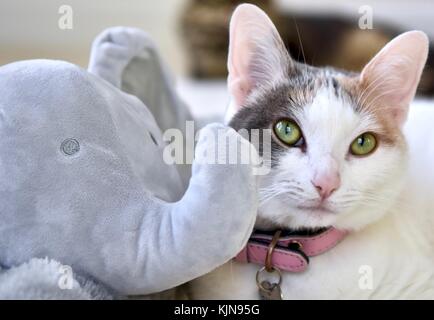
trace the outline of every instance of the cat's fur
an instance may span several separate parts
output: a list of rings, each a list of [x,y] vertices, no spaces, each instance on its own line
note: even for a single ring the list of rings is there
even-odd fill
[[[286,299],[415,298],[434,298],[434,169],[434,103],[420,101],[413,103],[406,123],[408,107],[414,96],[428,52],[428,39],[421,31],[409,32],[393,40],[365,67],[361,74],[353,74],[329,68],[315,68],[292,61],[271,21],[260,9],[251,5],[242,5],[235,11],[231,23],[228,83],[233,99],[230,125],[236,129],[271,128],[280,118],[288,118],[298,122],[306,142],[301,148],[285,146],[274,137],[272,143],[272,171],[261,179],[261,202],[256,226],[265,229],[287,228],[300,229],[332,226],[350,231],[349,235],[335,248],[312,259],[307,271],[301,273],[283,273],[282,293]],[[261,266],[250,264],[242,264],[231,261],[191,284],[191,294],[193,298],[255,299],[259,297],[254,275]],[[365,132],[373,132],[378,140],[378,147],[372,154],[362,157],[353,156],[348,152],[350,144],[356,137]],[[335,191],[322,202],[314,182],[318,175],[325,186],[333,179],[337,182]],[[372,287],[362,284],[372,274]]]

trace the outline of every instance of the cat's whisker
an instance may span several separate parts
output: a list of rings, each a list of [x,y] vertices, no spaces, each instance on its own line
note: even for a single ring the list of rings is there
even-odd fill
[[[305,68],[307,69],[306,59],[304,51],[304,48],[302,42],[300,33],[297,22],[296,21],[294,16],[293,18],[294,22],[296,31],[297,32],[297,36],[299,41],[301,52],[303,57],[304,63]]]
[[[364,104],[360,103],[363,101],[364,97],[370,90],[371,86],[376,84],[375,83],[380,79],[382,78],[378,77],[368,84],[368,86],[362,90],[360,94],[358,96],[356,101],[356,105],[362,106]]]
[[[396,89],[390,89],[392,90],[388,90],[374,97],[374,99],[372,99],[368,105],[367,104],[366,110],[370,110],[371,108],[375,107],[375,102],[382,97],[386,96],[387,95],[396,91]],[[382,108],[383,113],[385,110],[386,112],[386,108]],[[391,106],[390,109],[392,109]]]
[[[268,195],[264,197],[260,197],[259,203],[260,202],[262,205],[272,199],[280,195],[285,194],[291,196],[289,195],[297,196],[296,194],[289,192],[285,191],[281,190],[283,191],[277,191],[273,193],[269,194]]]
[[[288,183],[284,183],[278,182],[266,187],[259,189],[259,203],[262,205],[274,198],[283,194],[287,195],[287,197],[299,197],[303,196],[303,189],[296,187],[292,184]]]
[[[361,95],[356,104],[362,107],[366,102],[369,98],[372,93],[387,81],[387,79],[379,76],[372,80],[367,87],[363,90]]]
[[[385,79],[381,77],[377,77],[371,82],[369,84],[362,92],[357,101],[357,105],[361,106],[361,107],[365,104],[367,99],[369,99],[370,94],[374,91],[386,81]],[[380,80],[380,83],[377,82]]]
[[[273,188],[268,188],[260,189],[259,198],[260,205],[279,195],[285,191]]]

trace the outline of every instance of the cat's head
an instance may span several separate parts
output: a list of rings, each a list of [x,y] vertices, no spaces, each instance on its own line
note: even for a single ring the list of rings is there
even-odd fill
[[[359,75],[330,68],[316,68],[293,61],[287,51],[274,25],[264,12],[252,5],[240,5],[234,13],[230,25],[229,69],[228,86],[233,99],[230,109],[230,125],[236,129],[271,129],[273,133],[271,144],[272,169],[268,175],[261,177],[258,224],[263,227],[279,225],[294,228],[314,228],[332,225],[344,229],[358,229],[380,218],[395,200],[401,189],[406,167],[407,151],[402,129],[407,116],[409,105],[413,98],[428,54],[428,38],[423,32],[416,31],[405,33],[394,39],[375,56]]]

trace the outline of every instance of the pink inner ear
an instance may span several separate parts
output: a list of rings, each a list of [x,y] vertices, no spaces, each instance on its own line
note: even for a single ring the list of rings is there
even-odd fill
[[[254,88],[264,85],[271,81],[275,77],[282,76],[283,70],[287,70],[288,60],[288,55],[286,51],[282,52],[283,43],[278,33],[273,24],[266,14],[256,6],[249,4],[242,4],[236,8],[232,16],[230,26],[230,39],[228,59],[228,87],[238,109],[243,106],[248,96]]]
[[[245,35],[245,23],[247,22],[248,16],[246,16],[246,10],[238,10],[235,11],[231,20],[230,31],[230,41],[228,57],[228,69],[229,73],[228,78],[228,88],[235,100],[237,106],[241,106],[249,93],[249,88],[250,86],[248,78],[249,74],[248,70],[249,66],[251,50],[249,46],[249,40]]]
[[[240,77],[236,78],[233,81],[229,75],[228,80],[228,88],[231,93],[234,100],[238,109],[242,106],[249,93],[248,87],[249,88],[248,82],[244,79]]]
[[[417,31],[411,31],[403,34],[394,39],[381,50],[362,71],[361,80],[365,85],[366,90],[365,95],[370,95],[371,107],[385,108],[385,112],[400,125],[404,123],[407,116],[409,105],[414,97],[428,54],[428,38],[423,32]]]
[[[228,80],[228,87],[235,101],[235,102],[239,109],[244,103],[253,86],[253,85],[250,79],[250,72],[249,67],[251,63],[252,54],[255,49],[254,39],[252,39],[250,33],[254,31],[248,29],[253,29],[255,25],[253,23],[255,20],[258,24],[263,20],[262,11],[258,8],[252,5],[240,5],[235,10],[231,19],[230,28],[230,41],[228,59],[228,69],[229,73]]]

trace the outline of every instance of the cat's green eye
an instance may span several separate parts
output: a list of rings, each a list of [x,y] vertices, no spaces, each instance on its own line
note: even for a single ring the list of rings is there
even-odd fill
[[[377,145],[377,140],[373,133],[364,133],[356,138],[352,143],[350,147],[350,150],[353,155],[360,156],[368,155],[374,151]]]
[[[277,137],[284,143],[288,145],[293,146],[295,145],[301,140],[302,136],[301,131],[298,125],[294,122],[290,120],[281,120],[276,123],[274,127],[274,131]]]

